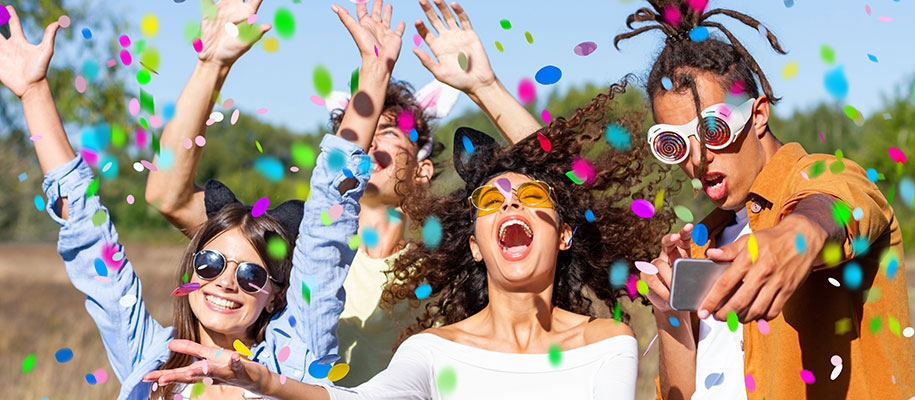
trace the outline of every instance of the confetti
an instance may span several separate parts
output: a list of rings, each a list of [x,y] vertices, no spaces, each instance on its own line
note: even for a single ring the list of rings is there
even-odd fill
[[[707,27],[702,26],[698,26],[693,28],[689,31],[689,35],[690,39],[694,42],[700,42],[708,39],[709,35],[709,31]]]
[[[500,19],[500,25],[504,30],[508,30],[512,28],[512,25],[510,21],[506,19],[502,19],[501,21]]]
[[[712,387],[720,385],[724,382],[724,373],[712,373],[707,375],[704,381],[704,384],[707,390],[708,390]]]
[[[630,274],[627,279],[626,285],[627,291],[627,295],[631,301],[635,300],[639,295],[638,290],[638,275],[634,274]]]
[[[582,56],[587,56],[594,52],[597,48],[597,44],[591,41],[587,41],[579,44],[574,47],[573,51],[575,55]]]
[[[119,42],[122,47],[126,48],[130,46],[131,45],[131,41],[128,35],[121,35],[119,38]]]
[[[785,65],[782,70],[782,75],[783,79],[787,80],[791,79],[797,75],[799,67],[798,61],[792,61]]]
[[[843,368],[843,366],[841,363],[841,358],[839,364],[833,364],[835,365],[830,375],[830,380],[835,380],[840,374]],[[833,356],[834,358],[839,356]]]
[[[533,44],[533,38],[531,33],[529,32],[525,32],[525,37],[526,41],[530,44]]]
[[[816,381],[815,380],[814,374],[810,371],[806,369],[805,369],[800,372],[800,376],[803,381],[807,384],[812,384]]]
[[[672,80],[668,77],[664,76],[661,80],[662,86],[665,90],[671,90],[673,86]]]
[[[77,92],[82,93],[84,93],[86,89],[87,84],[85,78],[81,76],[77,76],[74,83],[76,88]]]
[[[584,216],[585,214],[585,219],[589,222],[594,222],[595,220],[595,216],[592,210],[589,209],[585,211]]]
[[[328,372],[327,378],[331,381],[337,381],[345,377],[348,373],[350,369],[349,365],[345,363],[341,363],[333,366]]]
[[[46,205],[44,200],[40,195],[36,195],[34,198],[34,204],[36,208],[38,211],[42,211],[45,209]]]
[[[650,218],[654,216],[655,210],[654,206],[646,200],[642,199],[638,199],[632,202],[631,207],[632,211],[638,216],[644,218]]]
[[[653,264],[649,262],[639,261],[634,262],[636,268],[643,273],[650,275],[654,275],[658,273],[657,267],[653,265]]]
[[[355,236],[350,237],[348,241],[349,248],[352,250],[356,250],[360,245],[361,244],[361,240],[359,236],[357,235],[353,235]]]
[[[880,316],[874,316],[870,321],[869,325],[869,329],[871,334],[876,334],[881,329],[882,325],[882,320]]]
[[[426,283],[419,285],[414,291],[417,298],[417,299],[422,300],[426,298],[430,295],[432,290],[430,285],[427,283]]]
[[[519,83],[517,91],[519,100],[525,105],[529,105],[533,104],[536,98],[536,88],[533,81],[528,78],[522,78]]]
[[[262,47],[266,53],[275,53],[279,51],[279,41],[274,37],[269,37],[264,39],[262,43]]]
[[[304,281],[302,283],[302,297],[307,302],[305,303],[310,305],[310,294],[311,296],[310,288],[306,285]]]
[[[907,162],[906,156],[903,151],[895,147],[891,147],[887,150],[890,157],[894,162],[903,164]]]
[[[675,26],[679,25],[682,18],[681,14],[678,8],[671,5],[665,7],[663,13],[663,17],[665,21],[671,25]]]
[[[377,246],[379,240],[377,231],[369,227],[367,227],[362,230],[361,237],[362,241],[366,246],[368,248],[373,248]]]
[[[843,280],[845,284],[849,289],[854,290],[859,288],[862,282],[862,271],[860,265],[856,262],[852,261],[845,264],[843,271]]]
[[[437,387],[440,394],[445,395],[452,393],[456,389],[457,383],[457,377],[456,370],[452,367],[448,366],[443,368],[437,375],[436,380]]]
[[[277,9],[274,18],[274,24],[277,35],[284,39],[291,39],[295,32],[295,22],[293,14],[290,10],[284,7],[282,7]]]
[[[681,220],[688,223],[694,221],[694,217],[690,210],[686,207],[681,205],[676,205],[678,206],[674,206],[674,211],[676,216]]]
[[[233,343],[233,348],[239,353],[244,356],[249,357],[253,356],[253,354],[240,340],[236,339]]]
[[[255,170],[262,174],[269,180],[273,182],[280,182],[283,178],[285,166],[277,159],[270,156],[262,156],[254,161],[254,165]]]
[[[886,16],[882,16],[878,17],[878,20],[882,22],[891,22],[894,20],[890,17]]]
[[[464,71],[468,71],[469,69],[469,62],[468,57],[464,52],[460,52],[458,55],[458,63],[460,68]],[[376,51],[376,56],[377,54],[377,49]]]
[[[647,296],[649,290],[646,282],[642,280],[638,280],[636,283],[636,289],[639,294],[643,296]]]
[[[739,325],[738,317],[737,316],[736,311],[732,310],[728,313],[727,318],[727,323],[728,327],[731,332],[736,332],[737,329]]]
[[[94,226],[101,226],[107,220],[107,216],[104,210],[103,209],[99,209],[93,214],[92,219],[91,219]]]
[[[573,161],[572,166],[572,172],[581,180],[585,182],[593,181],[596,175],[596,172],[593,165],[585,159],[581,158],[578,158]]]
[[[794,6],[795,2],[794,0],[784,0],[784,6],[785,4],[786,8],[790,8]]]
[[[119,301],[119,304],[123,307],[130,307],[137,303],[137,297],[131,294],[127,294],[127,295],[122,296]]]
[[[559,344],[554,343],[550,345],[548,352],[548,358],[550,363],[553,367],[557,367],[561,364],[562,358],[562,352],[561,348]]]
[[[102,276],[107,276],[107,268],[104,262],[101,258],[96,258],[94,261],[94,267],[97,275]]]
[[[503,46],[499,41],[495,41],[495,45],[497,49],[499,52],[503,52],[504,50]]]
[[[575,183],[580,185],[581,184],[585,182],[583,179],[578,178],[574,172],[569,170],[566,174],[567,177]]]
[[[288,319],[289,326],[294,328],[296,325],[296,320],[294,316],[292,315],[290,315]]]
[[[199,289],[201,285],[195,282],[184,284],[174,290],[171,295],[174,296],[183,296],[188,294]]]
[[[92,38],[92,34],[90,29],[88,28],[83,28],[81,31],[82,36],[87,40]]]
[[[332,91],[332,80],[330,72],[327,68],[322,65],[317,65],[313,71],[313,84],[318,95],[323,98],[328,98]]]
[[[431,216],[424,222],[422,235],[424,244],[430,249],[434,249],[438,247],[442,239],[442,226],[440,220],[435,216]]]
[[[37,353],[29,353],[23,360],[21,366],[21,370],[22,374],[26,374],[30,372],[34,367],[36,363],[37,357]],[[2,9],[2,6],[0,6],[0,9]]]
[[[285,362],[288,358],[290,354],[291,350],[288,346],[284,346],[277,354],[277,360],[280,362]]]
[[[770,334],[770,327],[767,321],[763,319],[759,319],[761,320],[757,320],[757,327],[761,334],[766,335]]]
[[[561,70],[557,67],[552,65],[547,65],[538,70],[535,75],[535,79],[539,84],[544,85],[551,85],[557,83],[561,78],[562,74]]]
[[[615,260],[611,266],[609,272],[609,280],[612,287],[617,288],[623,287],[626,283],[627,278],[629,273],[628,267],[626,261],[622,260]]]
[[[503,196],[504,198],[508,198],[512,196],[512,190],[511,183],[508,179],[503,177],[495,181],[494,184],[495,186]]]
[[[907,338],[912,337],[914,334],[915,336],[915,328],[911,327],[907,327],[902,331],[902,335]]]
[[[670,317],[669,318],[669,322],[672,326],[677,327],[679,327],[680,324],[679,319],[673,316],[672,316]]]
[[[842,99],[846,97],[848,93],[849,87],[847,79],[845,75],[843,66],[840,66],[826,73],[824,77],[824,84],[829,94],[838,99]]]
[[[55,352],[54,356],[57,362],[61,363],[65,363],[71,360],[74,356],[73,351],[69,348],[62,348]]]
[[[544,151],[549,152],[551,148],[551,144],[548,138],[540,132],[538,132],[538,140],[541,147]]]
[[[798,233],[795,238],[795,244],[796,250],[798,254],[802,254],[805,252],[806,248],[806,242],[804,237],[802,233]]]
[[[421,44],[423,40],[421,36],[419,34],[415,34],[413,38],[413,40],[415,47],[419,47]]]
[[[746,374],[745,377],[745,385],[747,389],[748,392],[754,392],[756,387],[756,384],[754,379],[752,375],[750,374]]]
[[[151,38],[156,36],[158,32],[159,28],[159,23],[157,17],[153,14],[145,14],[141,21],[141,30],[144,35]]]
[[[869,60],[875,63],[877,63],[879,62],[877,57],[875,55],[868,53],[867,56]]]
[[[747,243],[748,248],[748,252],[751,258],[751,263],[755,263],[758,258],[758,244],[754,234],[750,233]]]
[[[648,352],[651,348],[653,344],[654,344],[658,337],[658,335],[656,334],[653,339],[652,339],[644,352],[643,351],[642,357],[644,357]]]
[[[549,111],[545,109],[541,112],[541,117],[545,124],[550,124],[551,120],[551,115]]]
[[[26,180],[28,176],[27,173],[24,172],[18,175],[19,182],[22,182]]]
[[[93,374],[94,377],[98,385],[99,384],[103,384],[107,381],[108,377],[107,373],[108,372],[103,369],[97,369]]]
[[[239,30],[238,26],[231,22],[227,22],[224,26],[224,29],[227,34],[231,37],[238,37],[239,35]]]
[[[693,241],[697,246],[702,247],[706,245],[708,241],[708,230],[705,225],[700,223],[696,225],[693,229],[691,233],[691,237]]]
[[[868,16],[870,16],[872,12],[871,9],[871,7],[867,4],[865,4],[865,11]]]
[[[820,53],[821,59],[826,63],[831,65],[835,63],[835,52],[833,48],[825,44],[821,46]]]
[[[267,241],[267,252],[269,257],[275,260],[284,260],[288,254],[288,249],[287,242],[279,236],[270,236]]]
[[[608,144],[616,149],[625,151],[631,149],[631,139],[627,130],[618,124],[614,123],[611,123],[607,125],[605,132],[605,138]]]

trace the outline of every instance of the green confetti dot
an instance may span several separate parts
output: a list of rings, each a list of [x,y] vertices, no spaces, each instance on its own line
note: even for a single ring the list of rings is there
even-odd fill
[[[739,325],[738,317],[737,316],[736,311],[732,310],[728,313],[727,318],[727,323],[728,327],[731,332],[736,332],[737,329]]]
[[[151,74],[145,69],[140,69],[137,73],[136,78],[139,84],[141,85],[145,85],[149,83],[151,79]]]
[[[843,335],[851,330],[851,318],[843,318],[836,321],[835,326],[835,335]]]
[[[900,331],[900,325],[899,321],[895,318],[891,316],[887,316],[888,322],[888,328],[890,332],[897,336],[900,336],[901,332]]]
[[[85,197],[87,199],[91,197],[97,193],[99,186],[99,179],[100,178],[96,177],[90,183],[87,189]]]
[[[201,0],[201,8],[203,16],[207,19],[214,20],[218,13],[218,9],[216,5],[214,0]]]
[[[238,40],[248,45],[250,45],[257,41],[260,36],[260,30],[259,26],[254,24],[250,24],[246,22],[243,22],[237,25],[239,32],[238,36]]]
[[[332,91],[333,86],[330,71],[322,65],[315,66],[313,73],[313,83],[316,91],[319,96],[325,98],[329,97]]]
[[[306,168],[314,168],[316,157],[315,151],[311,147],[304,143],[298,142],[292,143],[291,152],[293,161],[301,167]]]
[[[293,14],[289,9],[282,7],[277,10],[274,19],[274,24],[277,35],[284,39],[289,39],[295,34],[295,22]]]
[[[331,225],[333,221],[331,219],[327,210],[323,210],[320,216],[322,222],[325,226],[329,226]]]
[[[452,393],[456,389],[457,383],[457,376],[456,371],[453,367],[445,367],[439,372],[436,380],[439,393],[445,395]]]
[[[640,295],[645,296],[647,296],[648,292],[648,286],[646,282],[642,280],[638,280],[636,284],[637,291]]]
[[[834,174],[838,174],[844,171],[845,170],[845,166],[843,161],[842,160],[838,160],[831,163],[830,162],[829,168],[830,172]]]
[[[685,222],[691,222],[695,219],[692,213],[687,207],[680,205],[674,207],[675,216],[681,220]]]
[[[500,22],[501,27],[506,30],[508,30],[512,28],[512,25],[510,21],[506,19],[502,19]]]
[[[191,398],[197,398],[204,394],[204,393],[206,389],[205,385],[201,382],[197,382],[193,384],[191,394]]]
[[[156,48],[150,47],[143,51],[141,54],[140,62],[148,68],[154,70],[158,70],[160,66],[160,54]]]
[[[192,44],[195,39],[201,36],[201,32],[200,23],[197,21],[188,21],[185,25],[184,30],[183,37],[187,44]]]
[[[833,216],[836,223],[842,226],[846,226],[850,221],[852,216],[851,213],[851,208],[844,202],[840,201],[836,201],[833,203],[832,212]]]
[[[121,148],[125,146],[127,141],[127,136],[126,132],[122,126],[116,125],[112,125],[111,130],[111,145],[117,148]]]
[[[823,44],[821,47],[820,54],[823,61],[828,64],[834,64],[835,60],[835,51],[828,45]]]
[[[580,184],[584,183],[584,180],[578,178],[573,171],[568,171],[566,174],[567,177],[575,183],[580,185]]]
[[[351,95],[354,95],[357,90],[358,90],[359,76],[359,69],[355,69],[351,74],[350,86],[351,88]]]
[[[504,50],[503,46],[499,41],[495,41],[495,45],[497,49],[499,52],[503,52]]]
[[[458,62],[460,67],[463,71],[467,71],[469,67],[469,61],[467,56],[464,52],[460,52],[458,56]]]
[[[701,180],[697,179],[692,179],[691,182],[691,184],[694,190],[701,190],[702,188],[702,184]]]
[[[305,283],[303,280],[302,285],[302,296],[306,303],[310,305],[310,295],[311,297],[310,289]]]
[[[549,348],[548,355],[550,364],[554,367],[558,367],[561,363],[562,359],[562,351],[560,345],[553,343]]]
[[[880,316],[874,316],[870,321],[869,325],[869,329],[871,334],[876,334],[882,327],[882,320]]]
[[[189,275],[188,273],[184,273],[182,277],[182,283],[187,283],[189,280]]]
[[[350,250],[355,250],[359,247],[361,243],[361,238],[357,235],[353,235],[355,236],[350,237],[348,242]]]
[[[621,321],[622,313],[622,311],[619,303],[614,304],[614,310],[613,319],[617,321]]]
[[[101,209],[96,211],[91,220],[94,226],[100,226],[106,222],[107,216],[104,210]]]
[[[30,372],[34,367],[36,363],[37,356],[38,355],[34,353],[30,353],[23,359],[22,364],[22,374],[26,374]]]
[[[256,147],[260,153],[263,153],[262,147],[259,141],[255,140],[255,143]]]
[[[850,105],[846,105],[845,107],[844,105],[844,111],[845,113],[848,117],[849,118],[853,120],[857,120],[861,115],[859,111],[854,107]]]
[[[812,179],[817,177],[821,175],[825,172],[826,168],[826,164],[825,160],[820,160],[811,165],[808,169],[808,176]]]
[[[531,44],[533,43],[533,38],[531,33],[529,32],[525,32],[525,37],[527,42]]]
[[[267,242],[267,248],[268,256],[275,260],[282,260],[286,258],[288,250],[287,243],[285,240],[280,237],[276,236],[271,236]]]

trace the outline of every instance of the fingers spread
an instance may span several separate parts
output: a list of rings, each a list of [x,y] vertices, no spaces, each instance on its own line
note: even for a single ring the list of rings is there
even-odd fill
[[[430,56],[421,49],[417,48],[413,48],[414,53],[420,60],[424,67],[435,75],[435,73],[439,66]]]
[[[460,21],[462,29],[466,31],[472,31],[473,29],[470,22],[469,18],[463,8],[456,2],[452,2],[451,5],[458,17]]]
[[[438,15],[434,10],[427,0],[420,0],[420,4],[428,19],[433,28],[439,33],[446,29],[444,25]]]
[[[7,9],[10,15],[9,23],[10,33],[10,38],[17,36],[26,39],[22,29],[20,20],[16,11],[14,7],[10,6],[6,6]]]
[[[453,29],[457,29],[458,27],[455,19],[451,11],[448,7],[443,0],[434,0],[436,5],[441,12],[448,26]]]

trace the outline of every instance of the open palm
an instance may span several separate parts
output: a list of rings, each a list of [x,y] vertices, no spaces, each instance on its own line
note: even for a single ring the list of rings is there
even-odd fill
[[[268,23],[260,26],[248,24],[247,20],[257,12],[262,0],[250,0],[246,3],[242,0],[221,0],[215,3],[210,0],[205,0],[203,4],[204,17],[201,24],[201,35],[202,49],[199,54],[199,60],[216,62],[221,65],[230,65],[246,52],[272,27]],[[230,34],[228,24],[235,25],[238,31],[237,35]]]
[[[391,4],[383,5],[383,0],[375,0],[371,15],[368,11],[364,1],[357,4],[357,10],[358,22],[350,16],[346,10],[338,6],[333,6],[333,9],[349,31],[356,43],[363,59],[378,58],[385,60],[387,65],[393,66],[399,56],[402,43],[402,37],[405,27],[403,22],[398,23],[396,30],[392,30],[390,26],[391,22],[392,8]]]
[[[225,384],[240,387],[253,392],[260,393],[264,390],[259,386],[270,373],[264,365],[254,362],[244,360],[239,353],[232,351],[223,351],[217,347],[205,346],[189,340],[175,339],[170,342],[168,346],[171,351],[193,356],[199,360],[187,366],[168,370],[161,369],[150,372],[144,376],[144,381],[157,381],[160,385],[175,382],[188,384],[197,382],[205,378],[211,378],[217,384]]]
[[[471,26],[469,19],[461,6],[454,1],[451,5],[460,20],[460,26],[448,6],[441,0],[435,0],[436,5],[442,13],[445,21],[443,22],[427,0],[419,1],[431,24],[438,34],[437,38],[421,20],[417,20],[415,24],[418,32],[429,46],[438,61],[434,61],[429,55],[419,48],[414,48],[414,52],[423,64],[438,80],[464,92],[471,92],[483,86],[493,83],[496,80],[485,51],[479,38]],[[462,52],[467,58],[468,62],[465,70],[460,64],[459,59]]]
[[[25,38],[18,15],[12,6],[5,6],[10,14],[9,26],[10,30],[10,38],[6,39],[0,36],[0,74],[0,82],[14,92],[17,96],[21,97],[34,85],[45,79],[53,53],[54,41],[59,25],[56,21],[48,26],[41,42],[37,45],[33,45]]]

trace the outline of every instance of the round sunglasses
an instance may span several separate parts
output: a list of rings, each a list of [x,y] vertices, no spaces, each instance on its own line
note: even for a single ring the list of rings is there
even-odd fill
[[[545,182],[536,180],[521,184],[517,189],[513,188],[512,191],[523,205],[530,207],[549,208],[555,208],[552,198],[552,188]],[[477,210],[477,216],[482,216],[494,213],[498,210],[505,201],[505,197],[499,189],[494,185],[484,185],[475,189],[468,199],[473,207]]]
[[[229,258],[228,260],[236,262],[235,277],[237,285],[244,291],[252,294],[263,291],[268,279],[278,283],[280,282],[273,278],[264,267],[258,264],[249,262],[238,262],[238,260]],[[207,280],[212,280],[220,276],[226,267],[227,263],[227,259],[223,254],[215,250],[206,249],[197,252],[194,256],[194,269],[197,276],[202,279]]]
[[[752,116],[752,107],[756,99],[752,98],[737,107],[733,107],[724,103],[716,104],[706,108],[700,114],[703,123],[699,123],[699,116],[686,124],[677,126],[664,124],[653,125],[648,132],[648,141],[655,157],[662,162],[668,164],[679,164],[687,158],[690,152],[690,136],[704,135],[706,140],[706,148],[714,150],[720,150],[735,142]]]

